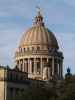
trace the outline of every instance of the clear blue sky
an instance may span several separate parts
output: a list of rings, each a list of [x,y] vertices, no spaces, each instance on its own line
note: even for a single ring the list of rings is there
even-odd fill
[[[45,23],[48,28],[52,31],[53,31],[56,36],[60,46],[60,50],[63,51],[64,55],[64,71],[65,73],[66,69],[68,66],[72,68],[71,69],[72,73],[75,73],[75,0],[0,0],[0,64],[7,65],[7,64],[11,66],[11,68],[14,62],[14,54],[15,50],[17,47],[20,41],[22,35],[24,31],[26,31],[27,28],[31,27],[32,23],[33,23],[34,17],[36,14],[36,6],[40,5],[39,6],[41,7],[44,18]]]

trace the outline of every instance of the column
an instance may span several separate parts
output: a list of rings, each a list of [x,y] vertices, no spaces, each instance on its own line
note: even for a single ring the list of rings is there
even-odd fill
[[[20,70],[23,71],[23,58],[20,62]]]
[[[19,61],[19,71],[20,69],[20,59]]]
[[[47,77],[49,81],[50,78],[50,71],[49,62],[49,58],[47,58],[47,71],[48,69]]]
[[[58,68],[58,58],[56,58],[56,62],[57,72],[56,71],[57,79],[59,74],[58,71],[59,73]]]
[[[41,56],[40,60],[41,72],[42,78],[43,76],[43,61]]]
[[[52,76],[54,76],[54,57],[52,57]]]
[[[61,58],[59,61],[59,74],[61,79],[63,75],[62,76],[63,66],[63,62]]]
[[[58,60],[58,75],[60,78],[60,69],[59,62],[59,58]]]
[[[36,63],[36,58],[34,58],[34,74],[38,73],[37,72]]]
[[[61,78],[63,78],[63,59],[61,59]]]
[[[49,71],[50,69],[50,79],[52,79],[52,60],[50,58],[50,64],[49,69],[50,67]]]
[[[41,59],[39,58],[36,59],[36,64],[37,74],[41,74]]]
[[[26,62],[26,68],[28,74],[28,58]]]
[[[30,59],[28,57],[28,73],[30,73]]]
[[[25,59],[23,60],[24,62],[24,72],[26,72],[25,68],[26,66]]]
[[[24,63],[25,61],[25,72],[29,73],[28,72],[28,71],[27,68],[28,70],[27,66],[28,68],[27,64],[27,60],[25,59]]]
[[[30,60],[30,73],[32,73],[32,60]]]
[[[26,60],[24,58],[24,72],[28,71],[26,69]]]
[[[23,67],[22,71],[24,72],[24,58],[23,61]]]
[[[50,58],[50,67],[49,65],[50,69],[50,76],[52,79],[52,58]]]
[[[34,59],[32,57],[31,63],[32,61],[31,72],[32,73],[34,73]]]
[[[49,60],[47,57],[47,64]]]
[[[60,58],[59,61],[59,76],[61,79],[61,69]]]
[[[19,62],[18,67],[20,71],[20,59]]]

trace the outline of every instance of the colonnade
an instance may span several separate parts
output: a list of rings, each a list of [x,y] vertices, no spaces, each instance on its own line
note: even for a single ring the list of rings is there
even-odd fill
[[[28,74],[37,75],[41,75],[42,78],[43,76],[43,71],[45,67],[49,68],[48,73],[49,71],[48,76],[50,76],[50,78],[53,76],[58,76],[56,77],[62,78],[63,65],[63,61],[62,58],[57,58],[51,57],[53,58],[46,57],[48,58],[41,57],[39,58],[28,58],[17,60],[17,65],[19,69],[20,70],[24,72],[27,72]],[[48,66],[47,64],[48,62]]]

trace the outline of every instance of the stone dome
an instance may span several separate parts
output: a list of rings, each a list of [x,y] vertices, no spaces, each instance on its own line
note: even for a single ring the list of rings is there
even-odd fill
[[[50,48],[57,49],[59,48],[58,45],[57,41],[54,35],[49,29],[45,28],[45,26],[35,26],[31,27],[26,33],[25,32],[22,38],[20,43],[20,47],[22,47],[23,45],[23,47],[27,46],[36,45],[48,45]]]
[[[56,38],[52,32],[47,28],[45,26],[43,22],[43,18],[41,14],[40,15],[40,11],[36,17],[35,16],[35,21],[33,26],[30,28],[29,28],[27,32],[24,32],[24,34],[21,40],[19,48],[20,47],[25,47],[23,48],[31,46],[38,46],[36,45],[41,46],[46,46],[50,48],[51,49],[58,49],[59,48]]]

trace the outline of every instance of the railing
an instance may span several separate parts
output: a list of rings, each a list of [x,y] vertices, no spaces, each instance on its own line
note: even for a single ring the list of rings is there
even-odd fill
[[[31,55],[33,55],[38,54],[36,55],[41,54],[45,54],[43,55],[48,54],[48,51],[46,50],[41,50],[37,51],[35,50],[36,51],[32,51],[20,52],[16,52],[15,56],[17,57],[20,56]]]
[[[63,53],[58,51],[52,51],[44,50],[41,50],[37,51],[32,51],[20,52],[16,52],[15,57],[18,57],[31,55],[47,55],[54,56],[52,55],[56,56],[63,57]]]

